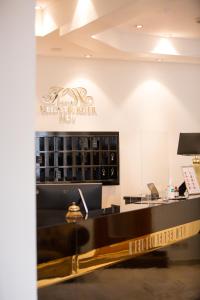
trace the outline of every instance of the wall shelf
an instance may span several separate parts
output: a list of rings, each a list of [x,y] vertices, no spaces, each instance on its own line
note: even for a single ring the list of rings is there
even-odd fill
[[[36,141],[35,145],[36,159],[36,183],[49,183],[86,182],[101,182],[105,185],[119,185],[119,132],[36,132]]]

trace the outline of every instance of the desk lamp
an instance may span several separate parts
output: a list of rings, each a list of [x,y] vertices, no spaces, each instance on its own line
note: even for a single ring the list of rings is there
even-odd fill
[[[200,182],[200,139],[200,133],[180,133],[179,137],[179,141],[177,153],[179,155],[184,155],[193,156],[193,161],[192,159],[193,165],[200,185]]]

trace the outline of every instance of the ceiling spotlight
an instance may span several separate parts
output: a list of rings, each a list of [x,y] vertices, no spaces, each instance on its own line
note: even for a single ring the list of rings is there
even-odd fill
[[[143,25],[141,24],[139,24],[135,26],[137,30],[138,29],[142,29],[143,27]]]
[[[91,54],[87,54],[86,56],[85,54],[85,58],[91,58],[93,56]]]

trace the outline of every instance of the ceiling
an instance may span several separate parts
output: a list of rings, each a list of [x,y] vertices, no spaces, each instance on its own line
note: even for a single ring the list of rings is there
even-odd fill
[[[111,59],[168,62],[193,63],[200,63],[200,0],[89,0],[38,0],[36,3],[36,27],[35,31],[37,36],[36,41],[38,55],[80,58]],[[142,28],[137,28],[137,25],[142,25]]]

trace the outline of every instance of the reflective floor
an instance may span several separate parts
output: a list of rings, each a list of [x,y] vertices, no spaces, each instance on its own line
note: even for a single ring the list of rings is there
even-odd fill
[[[94,272],[72,280],[59,284],[39,289],[38,292],[38,300],[80,300],[84,299],[95,300],[122,300],[120,299],[132,300],[200,300],[200,234],[190,239],[162,249],[162,250],[152,252],[146,255],[123,262],[106,269],[101,269]]]
[[[39,292],[39,299],[45,300],[84,299],[91,299],[100,300],[104,299],[108,300],[113,299],[117,300],[124,299],[148,300],[155,299],[161,300],[163,299],[200,300],[200,265],[196,265],[194,266],[174,266],[170,268],[159,268],[137,269],[117,269],[119,268],[101,270],[87,275],[73,281],[41,289]]]

